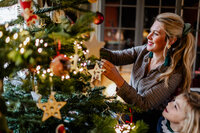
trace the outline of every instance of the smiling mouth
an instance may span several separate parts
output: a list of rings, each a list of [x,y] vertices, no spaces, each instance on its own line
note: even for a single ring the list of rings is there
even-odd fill
[[[164,111],[168,113],[167,107],[166,109],[165,107]]]
[[[152,42],[148,42],[148,45],[153,45],[153,43]]]

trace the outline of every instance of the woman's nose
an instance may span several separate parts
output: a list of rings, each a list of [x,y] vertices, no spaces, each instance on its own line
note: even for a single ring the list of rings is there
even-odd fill
[[[170,102],[169,101],[168,106],[170,106],[174,103],[172,102]]]
[[[151,39],[152,37],[152,32],[150,32],[147,37],[147,39]]]

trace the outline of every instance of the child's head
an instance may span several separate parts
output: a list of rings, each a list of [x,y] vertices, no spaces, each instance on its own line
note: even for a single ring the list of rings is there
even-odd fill
[[[200,121],[199,123],[200,115],[200,96],[198,93],[194,92],[189,92],[191,93],[183,93],[179,95],[171,102],[169,102],[166,108],[162,113],[164,117],[170,121],[170,125],[173,124],[179,126],[180,131],[178,132],[191,133],[198,133],[200,129]]]

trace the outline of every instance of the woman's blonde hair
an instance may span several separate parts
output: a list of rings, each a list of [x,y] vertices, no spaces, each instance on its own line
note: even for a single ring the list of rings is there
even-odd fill
[[[182,128],[180,132],[181,133],[199,133],[200,129],[200,103],[199,105],[200,101],[200,94],[199,94],[195,92],[191,92],[187,93],[184,93],[179,95],[179,96],[183,96],[183,97],[186,101],[185,110],[186,108],[186,117],[182,124]]]
[[[171,48],[168,48],[168,44],[166,44],[165,51],[169,50],[170,52],[170,58],[171,60],[170,65],[166,71],[167,72],[162,73],[159,79],[160,80],[164,80],[166,86],[168,87],[168,81],[171,75],[175,72],[180,70],[181,72],[182,70],[183,78],[182,85],[179,86],[179,87],[184,89],[181,91],[189,91],[191,83],[192,75],[192,67],[195,57],[194,40],[194,36],[190,32],[184,36],[183,34],[184,26],[184,22],[182,18],[178,15],[173,13],[162,13],[157,16],[155,20],[161,23],[166,33],[166,42],[169,42],[169,39],[172,38],[176,37],[177,39],[175,43],[173,44],[172,44]],[[167,54],[164,51],[165,55]]]

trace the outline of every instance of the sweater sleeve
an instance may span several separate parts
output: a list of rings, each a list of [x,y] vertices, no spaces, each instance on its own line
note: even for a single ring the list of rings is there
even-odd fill
[[[100,54],[101,58],[105,59],[109,61],[115,65],[119,66],[120,65],[127,65],[133,63],[134,63],[138,56],[140,52],[146,48],[146,46],[144,45],[136,47],[135,47],[123,50],[118,50],[114,51],[107,49],[103,48],[100,50]]]
[[[156,82],[158,83],[154,84],[151,88],[146,88],[146,90],[142,95],[138,94],[136,90],[126,82],[122,85],[122,87],[117,89],[117,95],[118,95],[126,102],[130,104],[133,104],[138,107],[145,111],[149,110],[150,109],[154,109],[156,108],[167,101],[175,92],[181,82],[181,74],[175,73],[177,74],[173,74],[169,79],[169,86],[165,88],[164,81]]]

